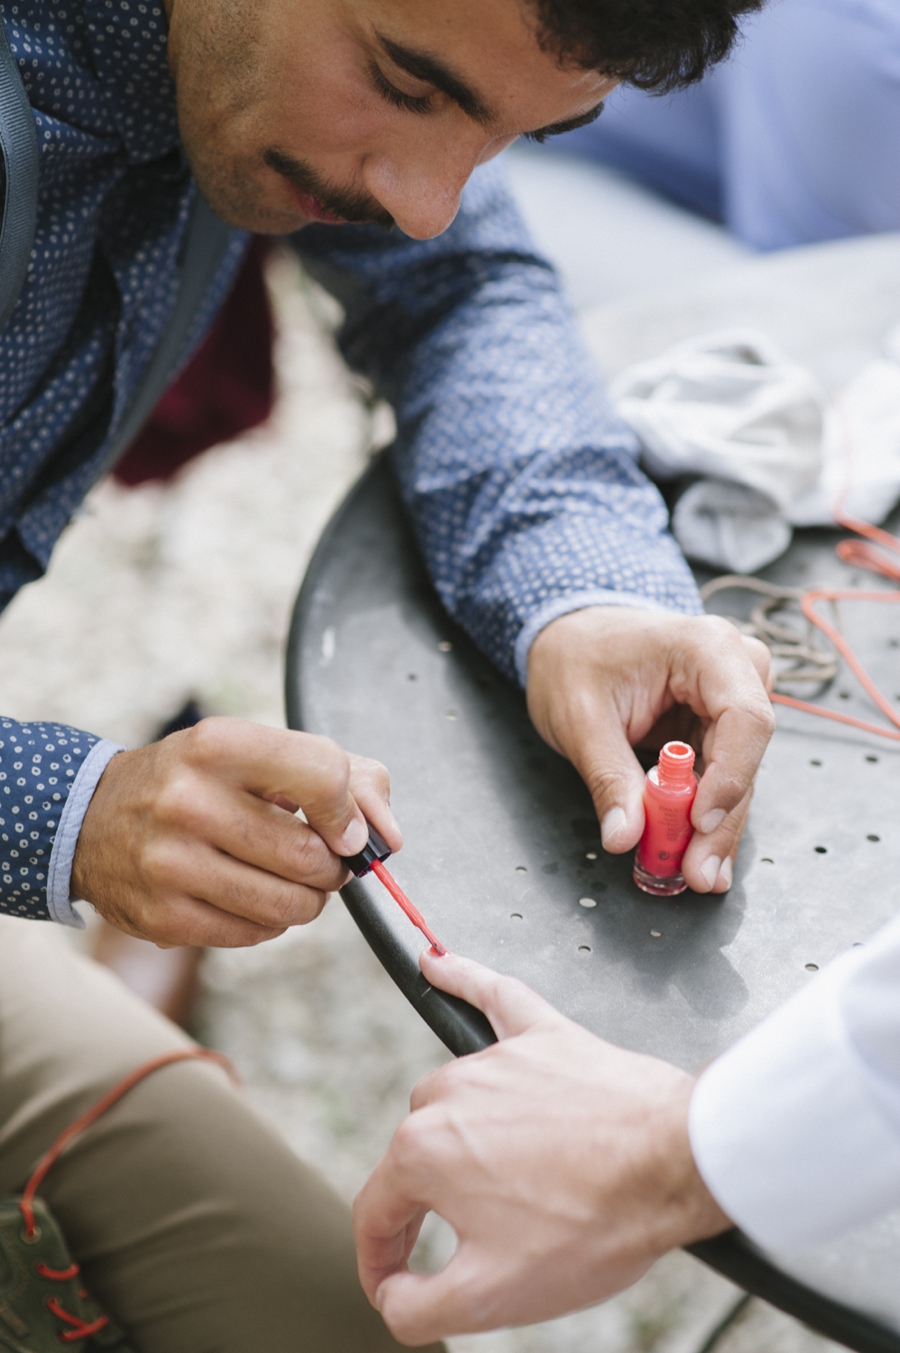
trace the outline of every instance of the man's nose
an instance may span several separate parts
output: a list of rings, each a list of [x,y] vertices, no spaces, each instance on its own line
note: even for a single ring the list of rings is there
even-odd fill
[[[461,192],[476,163],[474,159],[464,164],[447,158],[440,162],[429,164],[417,156],[414,161],[404,162],[395,157],[384,156],[369,160],[364,172],[365,188],[393,218],[401,230],[413,239],[423,240],[437,237],[451,225],[459,209]]]

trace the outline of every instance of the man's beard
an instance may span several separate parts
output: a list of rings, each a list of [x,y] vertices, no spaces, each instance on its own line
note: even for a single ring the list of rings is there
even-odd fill
[[[345,222],[375,224],[390,230],[395,224],[393,217],[370,195],[362,191],[356,192],[334,186],[328,183],[310,166],[275,148],[269,148],[263,157],[266,164],[289,181],[298,191],[314,199],[318,205]]]

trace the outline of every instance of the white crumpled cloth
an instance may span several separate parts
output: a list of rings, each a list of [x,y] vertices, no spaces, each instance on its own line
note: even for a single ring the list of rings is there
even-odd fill
[[[882,521],[900,497],[900,325],[885,340],[883,357],[869,365],[833,400],[805,368],[792,361],[760,333],[739,330],[716,333],[678,344],[660,357],[632,367],[621,374],[611,387],[620,412],[642,441],[642,465],[657,482],[699,475],[677,501],[672,516],[673,533],[688,557],[733,572],[753,572],[787,549],[794,525],[829,524],[844,489],[843,511],[875,523]]]

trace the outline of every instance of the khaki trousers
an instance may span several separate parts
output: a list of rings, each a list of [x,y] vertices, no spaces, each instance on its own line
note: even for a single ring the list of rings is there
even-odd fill
[[[76,1141],[53,1168],[40,1191],[58,1220],[91,1291],[145,1353],[389,1353],[399,1348],[359,1288],[348,1210],[231,1086],[223,1070],[204,1062],[186,1062],[156,1071]],[[110,972],[80,956],[49,925],[0,916],[0,1193],[19,1193],[41,1155],[64,1127],[135,1066],[161,1052],[190,1043],[184,1034],[129,993]]]

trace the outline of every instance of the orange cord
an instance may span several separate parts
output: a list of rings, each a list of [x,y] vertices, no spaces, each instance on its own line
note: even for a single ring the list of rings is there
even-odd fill
[[[900,742],[900,715],[874,684],[857,657],[839,631],[815,611],[817,601],[855,601],[900,602],[900,591],[863,592],[851,589],[815,589],[805,594],[800,603],[805,617],[826,636],[845,660],[863,687],[895,729],[889,729],[815,704],[777,693],[771,696],[773,702],[843,723]],[[842,508],[851,484],[852,452],[848,424],[842,403],[837,401],[844,428],[844,450],[847,463],[847,476],[833,513],[836,524],[866,539],[841,541],[836,548],[837,555],[844,562],[900,583],[900,563],[889,555],[900,554],[900,540],[891,533],[845,513]]]
[[[805,594],[801,601],[802,612],[836,647],[869,695],[898,731],[892,730],[819,705],[777,693],[771,695],[773,702],[831,719],[900,742],[900,716],[874,684],[842,635],[814,610],[815,602],[822,600],[837,601],[841,600],[891,602],[900,602],[900,591],[864,592],[848,589],[818,589]]]
[[[231,1063],[223,1054],[204,1048],[182,1048],[163,1054],[146,1062],[130,1073],[63,1131],[42,1158],[26,1184],[19,1205],[25,1224],[25,1239],[30,1242],[39,1234],[34,1215],[33,1202],[38,1189],[52,1166],[72,1141],[102,1116],[139,1082],[160,1068],[179,1061],[201,1059],[214,1061],[225,1068],[234,1080],[235,1076]],[[71,1270],[57,1271],[39,1265],[42,1276],[64,1282],[74,1275]]]

